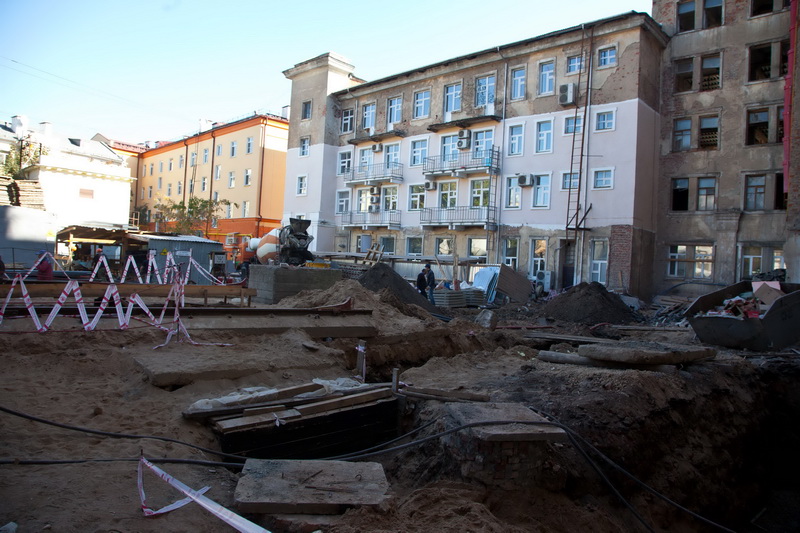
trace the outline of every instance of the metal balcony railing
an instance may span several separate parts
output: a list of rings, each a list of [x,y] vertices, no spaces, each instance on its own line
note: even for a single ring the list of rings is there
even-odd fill
[[[401,219],[401,211],[397,210],[380,210],[373,207],[371,211],[354,211],[346,212],[341,214],[341,221],[343,226],[399,226]]]
[[[385,163],[365,165],[359,165],[343,176],[345,183],[352,182],[356,182],[374,183],[388,181],[403,181],[403,164],[396,162]]]
[[[438,156],[426,157],[423,162],[423,173],[427,174],[444,173],[452,173],[462,171],[470,172],[481,171],[494,174],[499,173],[500,169],[500,151],[498,147],[492,147],[487,149],[477,150],[460,151],[442,156]]]
[[[497,224],[497,206],[483,206],[479,207],[465,206],[458,206],[453,208],[425,208],[421,210],[420,219],[421,224],[434,225],[476,225]]]

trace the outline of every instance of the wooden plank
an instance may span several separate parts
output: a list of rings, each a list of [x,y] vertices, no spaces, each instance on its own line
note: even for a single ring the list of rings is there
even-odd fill
[[[345,396],[341,398],[312,403],[296,407],[297,411],[304,416],[314,414],[369,402],[392,396],[391,388],[382,388],[371,391]]]
[[[227,433],[252,429],[262,426],[269,425],[275,425],[276,420],[290,420],[299,418],[302,414],[294,409],[287,409],[287,410],[253,416],[248,416],[218,421],[215,425],[215,429],[221,433]]]
[[[526,333],[523,337],[527,338],[549,340],[558,340],[572,342],[597,343],[613,343],[618,341],[602,338],[559,334],[537,331],[531,331],[530,333]]]
[[[252,408],[245,408],[242,412],[242,416],[253,416],[287,410],[286,405],[280,404],[279,405],[258,407]]]
[[[401,390],[404,392],[449,398],[474,401],[489,401],[489,397],[487,394],[475,393],[464,391],[458,391],[407,386]]]

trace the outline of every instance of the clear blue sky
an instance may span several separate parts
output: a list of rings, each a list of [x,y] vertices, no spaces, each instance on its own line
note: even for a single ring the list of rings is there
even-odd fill
[[[87,138],[98,132],[120,141],[135,142],[174,139],[197,131],[199,118],[224,121],[261,111],[277,113],[289,102],[290,84],[281,71],[331,50],[349,58],[360,78],[371,80],[439,61],[629,11],[651,12],[651,0],[573,0],[569,1],[521,0],[447,0],[438,2],[394,3],[357,0],[336,2],[331,0],[282,1],[268,0],[145,0],[129,2],[110,0],[0,0],[4,28],[0,34],[0,120],[9,121],[14,114],[27,114],[32,125],[48,120],[59,134]]]

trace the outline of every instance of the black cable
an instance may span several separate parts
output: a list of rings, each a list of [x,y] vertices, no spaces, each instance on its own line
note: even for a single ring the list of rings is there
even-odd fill
[[[73,464],[96,463],[127,462],[138,462],[140,458],[136,457],[134,458],[101,458],[79,459],[49,460],[13,459],[0,459],[0,465],[62,465]],[[206,466],[214,466],[240,469],[244,466],[243,463],[231,463],[191,459],[171,458],[147,458],[151,463],[178,464],[188,464]]]
[[[396,438],[366,449],[351,453],[319,459],[320,460],[345,460],[363,453],[380,449],[390,444],[397,442],[417,433],[428,427],[438,421],[438,417],[429,422]]]

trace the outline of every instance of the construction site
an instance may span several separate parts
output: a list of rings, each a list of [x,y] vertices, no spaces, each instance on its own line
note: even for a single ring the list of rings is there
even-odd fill
[[[800,406],[796,317],[800,311],[799,287],[781,282],[747,282],[697,299],[661,298],[648,305],[590,282],[547,294],[508,267],[487,268],[489,283],[459,283],[438,265],[434,304],[377,256],[359,263],[321,266],[286,257],[251,265],[249,285],[188,285],[189,270],[151,284],[150,273],[136,272],[137,283],[94,282],[99,266],[87,282],[32,282],[20,274],[2,284],[0,330],[2,341],[0,521],[7,531],[196,531],[353,532],[782,531],[799,531],[800,501],[797,418]]]

